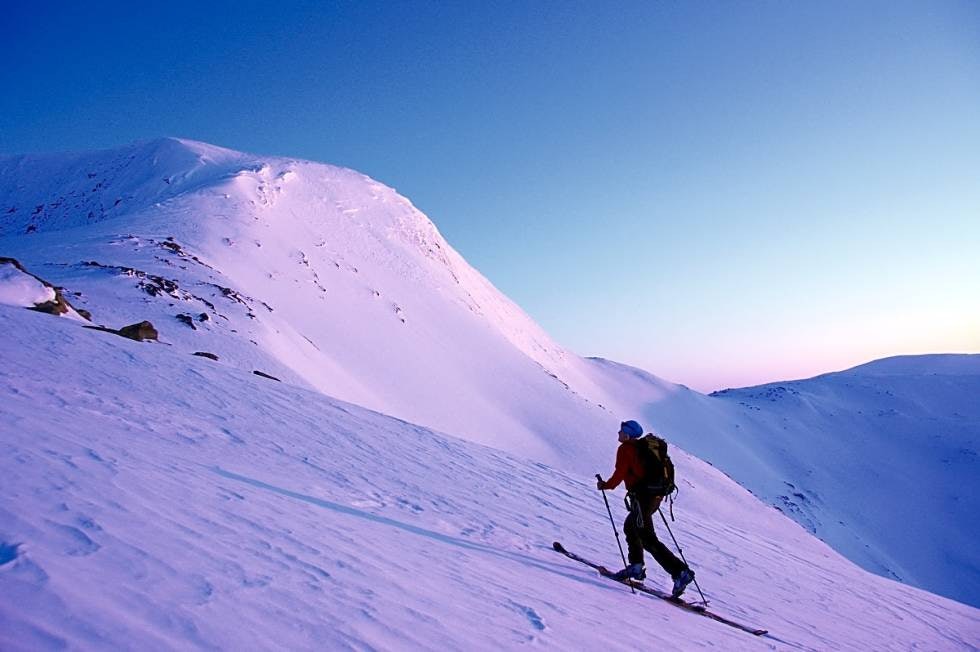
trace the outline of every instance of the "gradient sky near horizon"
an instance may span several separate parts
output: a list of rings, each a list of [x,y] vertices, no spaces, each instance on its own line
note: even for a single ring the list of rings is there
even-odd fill
[[[580,354],[616,359],[704,391],[814,375],[891,355],[936,352],[980,352],[980,4],[973,2],[868,1],[864,2],[252,2],[24,3],[6,6],[0,28],[0,153],[103,148],[158,136],[181,136],[246,151],[306,158],[355,168],[399,190],[431,218],[454,247],[564,345]]]

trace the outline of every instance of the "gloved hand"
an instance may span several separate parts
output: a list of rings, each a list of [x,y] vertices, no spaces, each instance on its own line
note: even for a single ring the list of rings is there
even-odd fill
[[[600,478],[602,477],[597,476],[597,489],[600,490],[605,490],[606,488],[605,482]]]

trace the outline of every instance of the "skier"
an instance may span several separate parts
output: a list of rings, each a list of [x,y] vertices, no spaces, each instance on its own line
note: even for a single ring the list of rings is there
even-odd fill
[[[643,466],[638,448],[644,430],[635,420],[623,421],[618,434],[620,445],[617,451],[614,474],[606,481],[598,479],[597,486],[598,490],[613,490],[621,483],[625,482],[629,512],[623,527],[628,547],[628,565],[612,577],[620,581],[628,579],[641,580],[645,579],[644,549],[650,552],[658,563],[673,579],[672,595],[678,598],[694,579],[695,573],[682,561],[675,556],[657,537],[653,527],[652,516],[658,509],[664,496],[646,482],[646,470]]]

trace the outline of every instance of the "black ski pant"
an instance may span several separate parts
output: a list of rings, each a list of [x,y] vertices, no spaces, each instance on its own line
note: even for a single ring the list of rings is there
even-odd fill
[[[653,527],[653,517],[660,505],[663,497],[630,493],[629,498],[630,511],[624,524],[624,531],[628,548],[628,559],[630,564],[644,564],[644,550],[649,551],[658,564],[674,578],[687,568],[685,564],[666,547],[658,538]]]

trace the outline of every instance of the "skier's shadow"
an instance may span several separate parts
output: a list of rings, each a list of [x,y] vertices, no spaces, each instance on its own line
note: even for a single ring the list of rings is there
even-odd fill
[[[492,555],[514,562],[534,567],[541,570],[557,574],[566,578],[597,586],[605,589],[614,588],[608,583],[569,572],[567,566],[543,561],[534,557],[515,552],[497,549],[487,545],[451,536],[340,504],[282,488],[217,467],[208,467],[215,473],[224,478],[241,482],[251,486],[304,502],[339,513],[355,517],[394,528],[460,548],[480,553]]]

